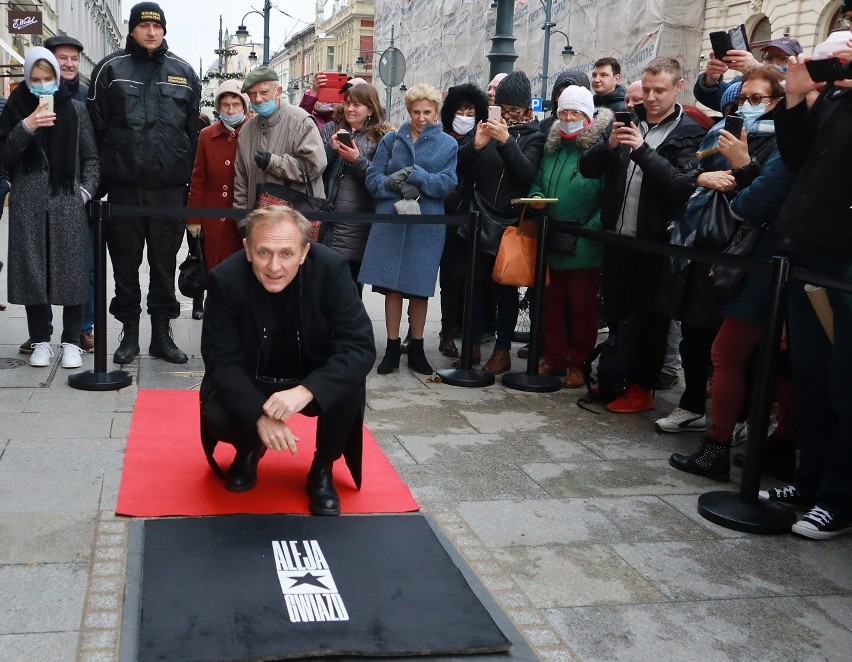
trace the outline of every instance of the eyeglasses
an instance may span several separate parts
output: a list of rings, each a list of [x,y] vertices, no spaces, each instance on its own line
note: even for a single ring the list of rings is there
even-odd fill
[[[743,105],[747,101],[753,105],[758,105],[765,99],[773,99],[772,95],[761,95],[756,93],[748,96],[742,96],[742,95],[737,98],[738,105]]]
[[[501,105],[501,116],[517,117],[523,114],[526,110],[525,108],[510,106]]]

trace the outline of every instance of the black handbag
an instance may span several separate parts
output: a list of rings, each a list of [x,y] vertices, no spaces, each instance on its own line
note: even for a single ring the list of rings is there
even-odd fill
[[[572,256],[576,254],[578,236],[574,234],[559,231],[558,227],[581,227],[581,222],[574,220],[566,220],[564,221],[556,221],[551,224],[547,233],[546,244],[546,249],[548,253]]]
[[[305,192],[296,189],[286,184],[277,184],[268,182],[257,184],[254,209],[277,205],[286,206],[308,215],[312,212],[320,212],[333,211],[334,205],[324,198],[316,197],[314,193],[312,183],[307,171],[307,166],[302,158],[296,158],[305,188]],[[321,223],[317,221],[311,221],[312,231],[311,241],[317,242]]]
[[[203,235],[199,234],[197,244],[197,255],[188,254],[185,260],[179,265],[178,286],[179,290],[185,297],[194,298],[203,295],[206,285],[206,281],[207,271],[203,248]]]
[[[480,212],[480,227],[478,249],[479,253],[492,257],[496,256],[504,230],[509,227],[516,226],[519,222],[519,215],[508,214],[499,211],[480,194],[474,186],[469,210]],[[459,237],[468,240],[469,230],[467,224],[459,227]],[[494,198],[496,203],[505,173],[505,167],[500,177]]]
[[[715,294],[721,300],[726,300],[736,297],[739,293],[743,285],[743,281],[747,271],[741,268],[722,265],[712,265],[709,274],[712,281]],[[752,257],[756,251],[765,230],[766,226],[755,228],[741,226],[736,232],[729,245],[724,249],[723,253],[743,257]]]
[[[733,213],[730,207],[730,203],[726,194],[720,191],[714,191],[712,197],[704,209],[696,231],[694,247],[703,249],[720,250],[731,244],[739,226],[740,222]]]

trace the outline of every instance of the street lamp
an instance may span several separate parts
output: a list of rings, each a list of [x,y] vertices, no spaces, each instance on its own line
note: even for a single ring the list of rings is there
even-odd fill
[[[248,60],[251,66],[253,67],[257,64],[258,60],[257,53],[253,50],[249,53],[248,58]]]
[[[552,30],[557,25],[551,20],[552,14],[552,0],[543,0],[544,8],[544,22],[541,28],[545,33],[544,38],[541,91],[540,95],[543,100],[548,99],[548,92],[547,88],[550,47],[550,38],[552,33],[557,33],[563,35],[566,39],[566,45],[563,49],[561,54],[565,65],[568,66],[570,62],[575,54],[567,34],[559,30]]]
[[[257,14],[263,17],[264,21],[263,61],[264,66],[269,64],[269,43],[270,45],[269,29],[271,5],[271,0],[264,0],[263,12],[252,10],[244,15],[238,28],[235,34],[240,45],[245,45],[249,37],[249,33],[244,23],[247,16],[251,14]]]

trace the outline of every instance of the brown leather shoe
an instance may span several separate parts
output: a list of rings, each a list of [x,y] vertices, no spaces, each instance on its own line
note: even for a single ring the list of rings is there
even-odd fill
[[[570,371],[567,376],[564,377],[563,382],[563,387],[571,389],[575,388],[579,388],[585,385],[585,380],[581,371]]]
[[[511,356],[509,350],[494,350],[494,351],[488,361],[483,368],[484,371],[494,374],[498,374],[506,372],[511,369]]]
[[[538,369],[539,374],[556,376],[561,377],[565,376],[567,371],[565,368],[560,369],[556,366],[549,363],[545,360],[539,364]]]
[[[94,351],[94,337],[93,332],[81,332],[79,341],[79,345],[81,349],[85,352],[90,353]]]
[[[479,365],[481,362],[481,345],[472,345],[472,365]],[[453,360],[453,368],[459,368],[461,364],[461,356]]]
[[[517,350],[516,355],[520,358],[528,358],[529,354],[529,344],[526,344]]]

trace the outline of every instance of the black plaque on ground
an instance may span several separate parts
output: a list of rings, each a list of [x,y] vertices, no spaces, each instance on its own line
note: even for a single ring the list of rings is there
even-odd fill
[[[137,660],[258,660],[342,656],[458,655],[508,651],[511,644],[472,590],[422,515],[350,516],[331,518],[272,515],[244,515],[144,521]]]

